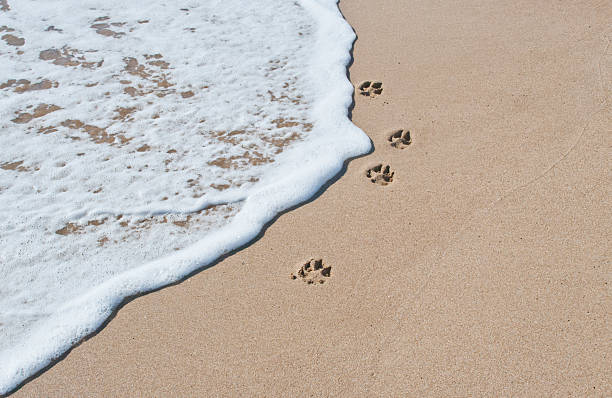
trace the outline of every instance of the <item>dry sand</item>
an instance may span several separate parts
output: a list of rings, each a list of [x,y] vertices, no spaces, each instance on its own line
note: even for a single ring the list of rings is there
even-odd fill
[[[522,1],[342,0],[341,9],[358,34],[350,76],[355,85],[366,79],[383,81],[383,94],[373,98],[357,95],[353,119],[374,140],[375,152],[351,162],[344,176],[314,201],[281,216],[256,243],[180,284],[140,298],[126,305],[101,333],[77,347],[63,360],[19,390],[14,396],[475,396],[612,396],[611,270],[612,118],[610,103],[612,64],[611,32],[612,4],[608,1]],[[311,256],[321,257],[332,272],[323,285],[289,278]],[[379,162],[396,172],[387,186],[370,183],[364,172]],[[393,148],[386,139],[395,129],[407,127],[412,132],[412,144],[403,149]]]

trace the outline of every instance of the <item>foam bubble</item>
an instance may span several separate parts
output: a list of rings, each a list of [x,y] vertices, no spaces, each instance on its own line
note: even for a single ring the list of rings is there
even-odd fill
[[[166,2],[103,0],[8,1],[9,8],[0,10],[0,35],[11,35],[0,42],[0,125],[2,148],[0,155],[0,274],[0,394],[8,391],[52,361],[102,324],[124,297],[167,285],[253,239],[276,214],[311,197],[324,183],[340,170],[345,159],[369,151],[370,140],[346,118],[353,89],[345,74],[355,33],[341,17],[335,0],[262,0],[255,2],[224,0]]]

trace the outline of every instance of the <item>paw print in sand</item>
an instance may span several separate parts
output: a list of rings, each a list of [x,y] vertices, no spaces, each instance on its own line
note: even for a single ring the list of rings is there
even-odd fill
[[[381,185],[387,185],[393,181],[394,171],[391,170],[389,165],[384,166],[381,164],[379,164],[367,170],[365,174],[368,179],[373,183]]]
[[[393,132],[388,138],[388,140],[394,148],[402,149],[411,144],[411,138],[410,131],[406,129],[400,129]]]
[[[372,81],[364,81],[358,86],[361,95],[373,98],[381,94],[383,90],[382,86],[382,82],[378,81],[370,82]]]
[[[331,266],[327,266],[324,264],[322,259],[315,259],[313,258],[304,263],[299,269],[296,274],[291,274],[291,279],[296,280],[298,277],[308,284],[323,284],[327,278],[331,277]]]

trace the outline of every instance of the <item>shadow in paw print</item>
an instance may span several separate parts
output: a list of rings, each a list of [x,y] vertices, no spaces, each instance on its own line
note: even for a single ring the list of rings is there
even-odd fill
[[[291,274],[291,279],[295,280],[299,278],[303,280],[306,284],[323,284],[327,278],[331,277],[331,266],[327,266],[324,264],[322,259],[316,259],[312,258],[301,265],[296,274]]]
[[[365,174],[368,179],[373,183],[381,185],[387,185],[393,181],[394,171],[391,170],[389,165],[384,166],[381,164],[379,164],[367,170]]]
[[[411,135],[409,130],[405,129],[400,129],[393,132],[388,138],[388,140],[394,148],[402,149],[406,147],[411,144]]]
[[[358,86],[361,95],[373,98],[381,94],[383,90],[382,86],[382,82],[378,81],[370,82],[372,81],[364,81]]]

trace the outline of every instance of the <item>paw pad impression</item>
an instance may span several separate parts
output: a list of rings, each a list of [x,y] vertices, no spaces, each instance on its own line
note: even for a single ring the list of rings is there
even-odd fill
[[[407,129],[400,129],[393,132],[388,138],[388,141],[392,144],[390,145],[401,150],[412,143],[410,131]]]
[[[378,81],[364,81],[358,86],[361,95],[373,98],[381,94],[383,90],[382,86],[382,82]]]
[[[302,264],[298,270],[295,274],[292,273],[290,277],[294,280],[299,278],[303,280],[306,284],[323,284],[327,278],[331,277],[331,266],[327,266],[324,264],[322,259],[316,259],[312,258],[303,264]]]
[[[391,170],[389,165],[384,166],[381,164],[377,164],[379,165],[374,166],[366,171],[366,177],[373,183],[381,185],[387,185],[393,181],[394,171]]]

